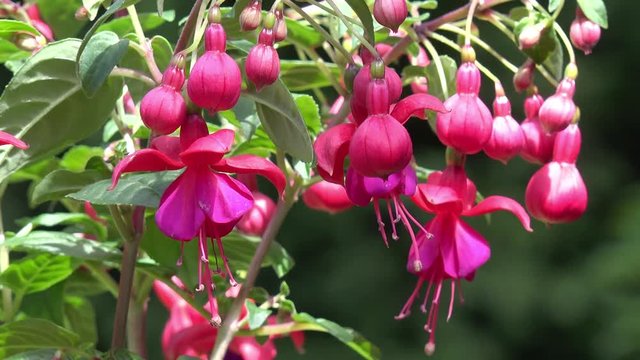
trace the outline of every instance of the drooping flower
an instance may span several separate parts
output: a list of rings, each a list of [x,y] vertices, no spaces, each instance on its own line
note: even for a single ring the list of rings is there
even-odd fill
[[[240,69],[236,63],[226,52],[226,34],[220,22],[221,15],[218,6],[213,6],[209,15],[210,24],[205,33],[205,53],[199,58],[191,71],[187,87],[189,98],[198,106],[212,112],[227,110],[232,108],[237,102],[240,95],[242,80]]]
[[[556,134],[553,156],[553,160],[542,167],[531,178],[527,186],[525,197],[527,208],[533,217],[547,223],[562,223],[574,221],[580,217],[586,210],[588,198],[587,190],[576,164],[581,144],[581,133],[577,124],[571,124],[564,130]]]
[[[261,32],[259,36],[258,42],[250,51],[246,59],[245,68],[246,74],[249,80],[254,83],[258,91],[262,89],[265,85],[273,84],[277,80],[280,73],[280,61],[278,53],[274,48],[274,36],[273,29],[269,29],[265,27]]]
[[[475,64],[475,52],[469,45],[462,49],[463,62],[457,72],[456,84],[458,92],[446,100],[444,106],[451,111],[439,113],[437,117],[436,128],[437,135],[442,143],[455,149],[464,154],[474,154],[480,151],[491,136],[493,119],[489,110],[478,96],[481,83],[481,77],[479,69]]]
[[[504,91],[501,85],[496,84],[496,97],[493,104],[494,114],[493,127],[491,137],[484,147],[484,152],[490,157],[506,164],[508,160],[520,153],[524,143],[524,136],[520,126],[511,115],[511,105],[508,98],[505,96]]]
[[[601,34],[601,29],[599,25],[591,21],[585,16],[580,7],[576,7],[576,16],[570,27],[570,35],[571,41],[575,47],[583,51],[586,55],[590,54],[593,48],[599,41]]]
[[[394,31],[398,30],[399,26],[403,23],[407,16],[408,12],[406,0],[375,0],[373,12],[376,21],[382,25],[389,28]]]
[[[354,205],[347,195],[345,188],[341,185],[340,185],[323,180],[312,185],[306,189],[302,195],[302,199],[306,206],[312,209],[334,214],[341,212],[350,208]]]
[[[425,329],[430,335],[425,350],[430,356],[435,350],[435,334],[438,318],[439,303],[444,281],[451,280],[451,298],[447,318],[451,318],[456,286],[460,287],[460,280],[472,281],[477,270],[481,266],[489,259],[491,251],[488,243],[484,237],[462,220],[461,216],[477,216],[501,210],[509,211],[515,215],[526,230],[531,232],[529,215],[515,200],[501,196],[490,196],[476,205],[476,188],[472,181],[468,179],[462,164],[450,163],[445,170],[431,173],[428,178],[426,184],[420,184],[413,200],[422,209],[436,216],[427,223],[417,237],[417,249],[412,247],[408,257],[407,270],[419,277],[416,287],[396,318],[401,319],[408,316],[422,286],[425,282],[429,283],[421,309],[427,313],[427,302],[431,301],[428,312]],[[420,261],[424,267],[418,271],[414,266],[415,261]]]
[[[577,75],[577,68],[575,64],[568,64],[565,77],[558,85],[555,94],[546,99],[540,108],[539,113],[539,120],[543,130],[547,133],[552,133],[560,131],[566,128],[574,119],[576,112],[576,106],[573,100],[575,89],[575,79]]]
[[[524,105],[526,118],[520,126],[524,136],[524,144],[520,154],[523,159],[534,164],[544,164],[550,161],[553,151],[553,146],[556,134],[547,134],[543,130],[538,117],[539,110],[544,100],[537,92],[535,92],[527,98]]]
[[[3,145],[12,145],[20,149],[25,150],[29,148],[29,145],[27,144],[23,141],[17,138],[10,134],[3,131],[0,131],[0,146]]]
[[[178,55],[164,72],[161,84],[147,93],[142,99],[140,105],[140,113],[143,123],[154,132],[159,135],[165,135],[174,132],[185,120],[187,116],[187,110],[186,103],[181,93],[185,78],[184,71],[184,55]]]
[[[225,158],[224,155],[230,150],[234,140],[234,134],[232,130],[225,129],[209,134],[204,120],[198,114],[189,116],[183,125],[180,138],[162,137],[161,147],[165,152],[152,148],[140,150],[126,157],[115,167],[112,178],[112,189],[116,186],[121,175],[128,172],[155,171],[185,169],[183,173],[164,191],[155,218],[158,228],[169,237],[181,241],[189,241],[198,236],[200,257],[199,278],[199,290],[207,289],[208,296],[212,299],[213,285],[210,280],[211,272],[208,261],[208,239],[218,247],[230,282],[235,284],[222,244],[222,237],[228,234],[242,217],[246,213],[253,207],[254,199],[249,189],[242,183],[227,174],[232,173],[254,173],[265,177],[274,184],[280,193],[285,189],[285,178],[279,168],[266,159],[251,155],[242,155]]]

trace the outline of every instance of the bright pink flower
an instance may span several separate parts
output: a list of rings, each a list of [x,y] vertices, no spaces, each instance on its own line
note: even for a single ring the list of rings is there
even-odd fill
[[[570,35],[571,41],[575,47],[583,51],[587,55],[591,53],[591,51],[599,41],[601,34],[601,29],[599,25],[586,18],[580,8],[576,7],[576,18],[572,23],[570,29]]]
[[[223,251],[222,237],[228,234],[236,224],[253,206],[254,198],[245,185],[231,177],[226,173],[254,173],[264,176],[274,184],[280,193],[284,190],[286,180],[280,169],[268,160],[252,155],[242,155],[224,158],[225,154],[230,151],[234,140],[234,131],[224,129],[209,135],[204,120],[198,115],[191,115],[182,128],[180,139],[165,137],[165,148],[176,148],[179,141],[181,150],[177,158],[152,148],[140,150],[126,157],[115,167],[112,178],[112,189],[116,186],[121,175],[128,172],[175,170],[185,168],[184,172],[166,189],[161,198],[155,219],[159,229],[168,236],[176,240],[185,241],[198,237],[200,253],[200,291],[206,287],[209,298],[212,298],[211,272],[208,261],[208,247],[207,238],[215,239],[225,266],[226,272],[231,283],[236,284]],[[177,144],[172,147],[170,143]]]
[[[524,103],[526,118],[520,126],[524,136],[524,145],[520,154],[523,159],[534,164],[544,164],[550,161],[553,151],[553,146],[556,134],[549,134],[545,133],[540,124],[538,116],[539,110],[544,100],[539,94],[535,93],[526,99]]]
[[[185,120],[187,116],[187,107],[181,91],[185,80],[184,69],[184,57],[179,57],[164,71],[162,82],[159,86],[149,91],[142,99],[140,105],[140,113],[143,123],[154,132],[159,135],[165,135],[174,132]]]
[[[18,139],[12,135],[7,133],[3,131],[0,131],[0,146],[3,145],[8,145],[6,144],[12,145],[20,149],[25,150],[29,148],[29,145],[22,141],[23,140]]]
[[[373,12],[376,21],[382,25],[389,28],[394,31],[398,30],[399,26],[403,23],[407,16],[408,12],[406,0],[375,0]]]
[[[253,0],[243,9],[241,13],[239,18],[240,26],[243,31],[252,31],[258,28],[260,24],[261,20],[261,11],[262,5],[259,0]]]
[[[478,97],[481,81],[480,71],[473,61],[464,61],[458,70],[456,79],[457,87],[457,93],[445,101],[445,107],[451,111],[437,114],[436,133],[442,143],[455,149],[464,154],[474,154],[480,151],[489,139],[491,135],[493,121],[490,111]],[[466,47],[467,51],[475,55],[470,47]]]
[[[410,250],[407,265],[408,271],[420,277],[412,294],[396,318],[401,319],[409,315],[412,305],[425,281],[429,283],[422,307],[424,313],[429,299],[432,303],[428,313],[425,330],[431,334],[425,350],[430,354],[435,350],[435,333],[438,317],[439,302],[444,280],[451,280],[451,301],[449,306],[448,319],[452,313],[456,285],[460,287],[460,280],[465,279],[469,281],[473,280],[476,270],[490,258],[489,244],[481,235],[462,220],[460,216],[477,216],[501,210],[509,211],[515,215],[527,231],[531,231],[529,218],[525,210],[514,200],[500,196],[490,196],[474,206],[476,195],[476,187],[467,177],[463,167],[456,165],[449,165],[445,170],[431,173],[426,184],[420,184],[413,200],[422,209],[436,216],[426,224],[423,231],[417,236],[418,247]],[[414,266],[415,261],[420,261],[423,266],[418,272]],[[432,287],[436,287],[432,298],[430,296]]]
[[[511,115],[511,106],[508,98],[504,95],[504,91],[501,86],[496,85],[496,97],[493,104],[494,114],[493,127],[491,136],[489,140],[485,145],[483,149],[486,155],[505,164],[513,157],[520,153],[524,144],[524,136],[519,124]]]
[[[253,206],[251,208],[240,220],[237,225],[238,229],[243,233],[256,236],[262,236],[268,225],[276,209],[276,205],[271,198],[257,191],[252,192],[254,200]]]
[[[237,102],[240,95],[242,80],[240,69],[234,60],[225,52],[226,46],[226,34],[221,24],[211,23],[205,33],[205,53],[197,61],[190,74],[187,88],[189,97],[196,105],[209,111],[214,112],[231,109]]]
[[[563,223],[573,221],[582,216],[586,209],[588,200],[587,190],[579,171],[575,164],[580,150],[581,140],[581,134],[577,124],[572,124],[556,135],[552,161],[545,165],[534,174],[528,183],[525,196],[526,205],[532,216],[546,223]]]
[[[275,39],[271,29],[264,28],[260,33],[258,43],[250,51],[246,59],[245,68],[246,74],[249,80],[254,83],[258,91],[262,89],[265,85],[273,84],[278,78],[280,71],[280,60],[277,52],[273,46]]]
[[[576,111],[576,107],[573,101],[573,97],[575,90],[575,80],[565,77],[558,85],[555,94],[546,99],[540,108],[539,113],[539,120],[543,130],[547,133],[554,133],[563,130],[573,121]]]
[[[349,198],[344,187],[340,185],[323,180],[312,185],[306,189],[302,195],[302,200],[309,208],[333,214],[341,212],[350,208],[354,205]]]

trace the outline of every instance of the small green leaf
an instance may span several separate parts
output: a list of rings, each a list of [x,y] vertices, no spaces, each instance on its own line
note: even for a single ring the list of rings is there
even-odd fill
[[[108,245],[102,242],[80,238],[69,233],[49,231],[33,231],[27,235],[18,237],[14,237],[7,239],[5,243],[10,249],[24,251],[37,251],[46,252],[55,255],[63,255],[80,259],[91,260],[100,260],[117,259],[120,255],[120,251],[114,246],[115,244]],[[68,259],[66,256],[61,258]]]
[[[364,358],[370,360],[381,359],[381,353],[379,349],[361,335],[352,329],[343,327],[331,321],[320,318],[316,318],[306,313],[291,314],[293,320],[299,323],[305,323],[318,325],[326,330],[326,331],[351,348]]]
[[[603,0],[577,0],[578,4],[585,15],[588,19],[594,22],[603,28],[608,28],[608,18],[607,14],[606,7]]]
[[[0,275],[0,283],[9,287],[17,293],[24,294],[34,293],[45,290],[68,277],[76,267],[73,263],[71,258],[66,256],[59,256],[48,254],[39,254],[39,255],[27,257],[14,262]]]
[[[314,135],[320,132],[322,125],[320,116],[319,111],[319,107],[312,96],[304,94],[292,94],[294,98],[296,104],[309,131]]]
[[[542,65],[548,70],[549,70],[555,79],[559,80],[563,77],[564,69],[564,59],[563,48],[557,36],[554,36],[554,40],[556,44],[554,49],[543,63]]]
[[[139,14],[139,19],[142,29],[146,31],[155,29],[167,22],[172,22],[175,18],[175,11],[169,10],[159,14],[153,13],[143,13]],[[97,30],[97,34],[104,31],[110,31],[121,37],[127,34],[135,31],[130,17],[128,14],[127,16],[119,17],[101,25]]]
[[[93,21],[96,17],[101,6],[105,1],[106,0],[82,0],[83,6],[87,11],[88,12],[89,20]]]
[[[79,191],[68,195],[68,197],[78,200],[91,202],[92,204],[105,205],[137,205],[156,208],[165,189],[180,175],[181,171],[166,171],[162,172],[145,173],[126,175],[121,178],[116,188],[112,190],[108,190],[111,185],[111,179],[99,181],[90,185],[86,186]]]
[[[66,319],[67,327],[76,333],[80,336],[80,341],[84,343],[90,343],[94,344],[97,342],[98,338],[94,307],[86,298],[74,296],[66,296],[64,303],[64,314]]]
[[[69,194],[80,190],[87,186],[105,178],[101,172],[96,170],[89,170],[78,173],[66,170],[58,169],[45,176],[35,187],[31,195],[30,204],[35,206],[44,202],[58,200]]]
[[[526,54],[537,64],[542,64],[551,54],[555,49],[558,42],[556,33],[551,25],[547,16],[537,12],[533,12],[533,16],[528,16],[518,21],[514,28],[514,36],[517,39],[522,31],[529,26],[535,26],[544,25],[545,27],[541,31],[540,38],[538,42],[535,46],[521,50]]]
[[[289,286],[286,281],[282,281],[280,287],[280,294],[286,297],[287,296],[290,294],[290,290]]]
[[[271,311],[267,309],[263,309],[258,307],[251,301],[247,299],[245,301],[245,305],[247,309],[248,313],[248,322],[250,330],[254,330],[262,326],[270,315],[271,315]]]
[[[374,34],[373,19],[371,13],[367,4],[364,0],[345,0],[359,18],[364,28],[365,32],[365,38],[371,42],[373,41],[375,35]]]
[[[79,336],[49,321],[40,319],[25,319],[19,321],[11,322],[0,326],[0,358],[6,358],[10,356],[33,350],[55,349],[64,350],[71,350],[75,348],[79,345]],[[27,357],[30,359],[35,359],[38,357]]]
[[[79,9],[82,4],[82,0],[36,0],[42,18],[52,29],[57,39],[62,39],[70,37],[75,37],[81,29],[85,26],[85,22],[76,20],[74,15],[77,9]]]
[[[156,4],[157,10],[158,15],[162,15],[164,11],[164,0],[156,0]]]
[[[561,4],[562,0],[549,0],[548,9],[549,12],[554,12],[558,7]]]
[[[125,39],[120,40],[115,33],[109,31],[105,31],[97,34],[90,39],[83,53],[79,60],[78,75],[82,81],[83,89],[88,97],[93,97],[106,80],[111,72],[119,62],[127,51],[129,40]]]
[[[454,59],[445,55],[444,56],[440,56],[440,58],[444,72],[445,82],[447,86],[447,91],[445,92],[441,85],[440,75],[437,69],[436,62],[432,61],[425,69],[429,87],[429,93],[444,101],[449,97],[456,92],[456,81],[455,83],[457,69],[457,65]]]
[[[256,102],[256,109],[261,122],[265,130],[276,146],[295,157],[306,162],[311,162],[313,159],[313,150],[311,140],[303,119],[292,96],[280,79],[273,84],[265,87],[258,92],[253,87],[242,93]]]
[[[66,151],[60,162],[61,167],[70,171],[80,172],[84,170],[87,163],[91,158],[96,157],[102,157],[104,150],[99,147],[92,147],[85,145],[78,145],[73,147]]]
[[[41,36],[39,32],[29,24],[20,21],[4,19],[0,19],[0,62],[15,61],[29,57],[31,53],[17,47],[14,42],[17,35],[22,34],[30,34],[34,36]]]
[[[77,54],[76,62],[78,62],[82,55],[88,42],[95,33],[100,26],[109,18],[119,10],[125,7],[125,0],[117,0],[112,3],[102,15],[93,24],[91,28],[87,32],[84,37],[81,44]],[[82,0],[87,1],[95,2],[101,0]],[[88,9],[86,5],[84,6]]]
[[[292,60],[281,60],[281,67],[280,78],[291,91],[300,91],[330,86],[332,84],[322,71],[319,71],[318,66],[314,61]],[[336,79],[340,76],[340,70],[337,65],[330,63],[325,63],[325,65]]]
[[[515,7],[510,10],[509,15],[510,18],[515,21],[518,21],[524,18],[529,16],[529,10],[524,6],[518,6],[520,7]]]
[[[106,238],[106,227],[102,224],[100,224],[84,213],[69,213],[64,212],[60,213],[47,213],[41,214],[31,219],[20,219],[16,222],[22,226],[26,226],[29,223],[32,228],[43,227],[52,227],[64,225],[75,225],[80,227],[84,232],[94,234],[102,239]]]

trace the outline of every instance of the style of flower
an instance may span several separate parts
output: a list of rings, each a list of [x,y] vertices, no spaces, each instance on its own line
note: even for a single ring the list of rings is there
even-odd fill
[[[529,217],[524,209],[514,200],[501,196],[490,196],[474,206],[476,197],[476,188],[473,182],[468,178],[462,165],[450,164],[445,170],[431,173],[425,184],[419,184],[417,191],[412,199],[419,207],[427,212],[436,216],[427,223],[417,237],[418,250],[411,248],[408,258],[407,271],[419,277],[416,287],[395,319],[401,319],[407,317],[420,290],[425,282],[429,283],[421,309],[426,312],[427,301],[431,300],[426,322],[425,329],[430,334],[425,350],[430,355],[435,349],[435,332],[437,324],[440,298],[444,281],[451,280],[451,297],[448,314],[449,319],[452,314],[456,286],[460,288],[460,280],[472,281],[477,270],[481,266],[489,259],[491,251],[488,243],[484,237],[462,220],[461,216],[477,216],[501,210],[509,211],[515,215],[527,231],[531,231]],[[424,267],[417,272],[413,264],[419,260]],[[432,288],[435,292],[430,297]]]

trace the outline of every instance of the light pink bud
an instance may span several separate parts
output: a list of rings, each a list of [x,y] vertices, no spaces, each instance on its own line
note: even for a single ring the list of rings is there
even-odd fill
[[[502,90],[499,94],[497,90],[497,96],[493,103],[494,115],[493,125],[491,137],[484,147],[484,152],[490,157],[506,164],[508,160],[519,154],[522,149],[524,142],[524,136],[519,124],[511,115],[511,106],[509,101]]]
[[[537,23],[533,25],[527,25],[518,36],[519,45],[521,49],[527,49],[531,48],[535,46],[539,43],[542,29]]]
[[[571,163],[576,163],[581,147],[581,133],[578,125],[574,123],[563,130],[557,133],[554,142],[553,161]]]
[[[525,113],[527,117],[520,126],[524,136],[524,145],[520,156],[527,161],[536,164],[544,164],[550,161],[552,156],[555,138],[555,134],[546,134],[541,127],[538,117],[539,110],[544,100],[538,93],[532,95],[525,100]]]
[[[566,78],[561,81],[556,90],[556,93],[545,100],[539,111],[539,120],[545,132],[551,133],[563,130],[571,123],[574,118],[576,111],[576,107],[573,101],[573,97],[575,89],[575,81],[569,78]]]
[[[241,13],[239,18],[240,26],[243,31],[252,31],[258,28],[260,24],[261,20],[261,2],[257,0],[254,0],[243,9]]]
[[[258,91],[263,87],[274,83],[278,78],[280,71],[280,62],[278,54],[273,45],[274,37],[271,29],[264,28],[260,34],[258,44],[251,49],[246,59],[245,68],[246,74],[249,80],[254,83]]]
[[[275,41],[278,42],[285,40],[287,37],[287,33],[288,33],[285,19],[284,19],[281,14],[277,19],[274,27],[274,31]]]
[[[411,63],[411,64],[424,67],[429,65],[430,60],[426,51],[421,47],[419,47],[418,55],[414,56],[410,53],[408,53],[408,57]],[[428,81],[426,77],[418,77],[410,85],[413,93],[428,93]]]
[[[375,57],[371,53],[365,46],[361,46],[359,51],[363,64],[369,64],[375,60]],[[393,47],[392,45],[384,43],[378,43],[374,46],[380,57],[384,57]]]
[[[273,200],[269,197],[259,192],[253,192],[254,203],[252,207],[240,220],[237,225],[238,228],[241,232],[249,235],[260,236],[264,233],[272,217],[275,212],[276,206]]]
[[[382,25],[389,28],[394,31],[398,30],[399,26],[403,23],[407,16],[408,12],[406,0],[375,0],[373,12],[376,21]]]
[[[345,189],[342,185],[331,183],[323,180],[306,189],[301,198],[307,207],[316,210],[326,212],[331,214],[335,214],[351,208],[353,204],[349,198]]]
[[[527,90],[533,83],[534,76],[535,72],[535,64],[532,59],[527,59],[514,75],[513,80],[514,86],[517,92],[521,92]]]
[[[163,74],[162,84],[148,92],[141,101],[140,106],[140,113],[143,123],[149,128],[159,135],[165,135],[174,132],[183,122],[186,118],[187,112],[186,104],[181,92],[182,87],[184,83],[184,70],[177,66],[171,64]]]
[[[570,29],[570,37],[572,42],[575,47],[583,51],[586,55],[590,54],[592,49],[599,41],[601,34],[601,29],[599,25],[587,19],[578,7],[576,10],[576,18],[572,23]]]

